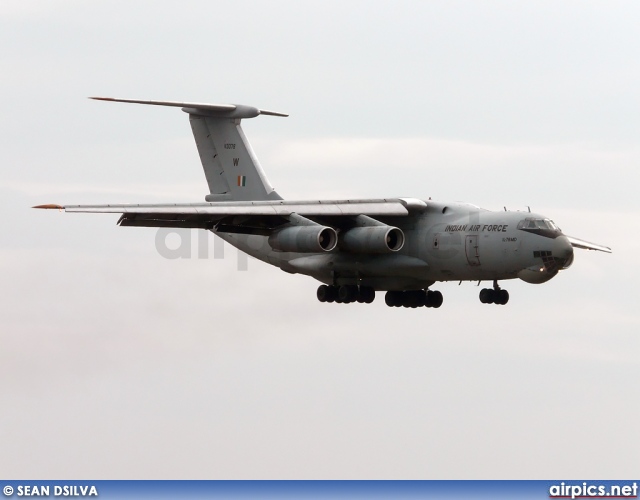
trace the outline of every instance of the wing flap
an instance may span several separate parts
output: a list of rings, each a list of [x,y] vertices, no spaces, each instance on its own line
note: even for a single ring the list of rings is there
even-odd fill
[[[197,228],[210,230],[215,228],[219,232],[225,232],[247,234],[269,235],[275,228],[287,223],[288,219],[280,216],[268,215],[249,216],[245,215],[237,216],[189,215],[183,216],[176,214],[123,213],[118,222],[119,226],[142,227],[192,228]]]
[[[192,216],[182,217],[171,214],[167,215],[159,214],[123,214],[118,221],[118,225],[122,226],[137,227],[154,227],[193,228],[210,229],[214,226],[216,221],[201,217],[196,217]]]

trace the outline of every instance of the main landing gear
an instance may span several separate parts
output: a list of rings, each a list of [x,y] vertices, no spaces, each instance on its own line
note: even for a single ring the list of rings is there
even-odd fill
[[[481,290],[479,296],[481,302],[485,304],[489,304],[506,305],[509,300],[509,294],[507,290],[500,288],[496,280],[494,280],[493,288],[486,288]]]
[[[390,307],[409,307],[413,308],[422,307],[426,307],[439,308],[443,302],[443,296],[441,292],[428,290],[410,290],[406,291],[388,291],[385,296],[385,302]]]
[[[375,298],[375,292],[374,288],[365,286],[349,285],[336,286],[328,285],[322,285],[318,287],[317,293],[317,297],[320,302],[353,303],[351,302],[368,303],[366,304],[373,302]]]

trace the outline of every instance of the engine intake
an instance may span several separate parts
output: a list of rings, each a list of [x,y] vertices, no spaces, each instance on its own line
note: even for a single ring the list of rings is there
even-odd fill
[[[376,225],[378,226],[358,227],[352,228],[341,235],[341,248],[348,251],[356,253],[377,254],[389,253],[398,251],[403,247],[405,239],[404,234],[399,228],[385,225]]]
[[[276,231],[269,236],[268,243],[274,249],[285,252],[313,253],[328,252],[335,248],[338,240],[336,231],[332,228],[324,226],[316,225],[308,226],[290,226]]]

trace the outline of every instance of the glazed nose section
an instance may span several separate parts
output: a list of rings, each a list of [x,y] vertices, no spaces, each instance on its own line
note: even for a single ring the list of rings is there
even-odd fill
[[[552,255],[558,267],[562,269],[570,266],[573,261],[573,247],[567,237],[562,234],[553,240]]]

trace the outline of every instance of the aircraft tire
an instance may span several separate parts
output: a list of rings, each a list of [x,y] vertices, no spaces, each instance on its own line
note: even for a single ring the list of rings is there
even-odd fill
[[[404,296],[405,300],[409,307],[414,308],[421,307],[425,305],[426,300],[426,296],[424,290],[412,290],[410,291],[405,291]]]
[[[320,285],[317,290],[317,299],[321,302],[326,302],[329,294],[328,289],[329,287],[326,285]]]
[[[481,303],[488,304],[490,304],[494,302],[494,291],[495,290],[486,288],[481,290],[479,296]]]
[[[395,302],[391,291],[387,291],[385,294],[385,304],[389,307],[394,307]]]
[[[443,304],[443,294],[439,291],[427,291],[427,307],[438,308]]]
[[[327,285],[319,285],[317,292],[317,297],[320,302],[326,302],[331,303],[335,301],[337,297],[337,291],[336,287]]]
[[[508,303],[509,299],[509,294],[507,290],[501,289],[502,290],[497,290],[495,294],[496,298],[495,303],[501,305],[505,305]]]
[[[376,297],[376,293],[374,288],[370,286],[369,290],[368,295],[365,301],[367,304],[373,303]]]
[[[346,303],[350,303],[355,301],[357,297],[358,293],[358,288],[354,285],[343,285],[338,288],[338,297],[342,302]]]
[[[425,307],[430,308],[434,307],[433,306],[433,294],[434,292],[430,290],[426,290],[425,305]]]
[[[360,286],[358,293],[358,302],[362,303],[366,303],[368,304],[373,302],[375,298],[375,291],[372,287],[364,286]]]
[[[394,291],[387,291],[385,295],[385,303],[390,307],[400,307],[402,304],[402,295],[401,297],[402,292]]]

